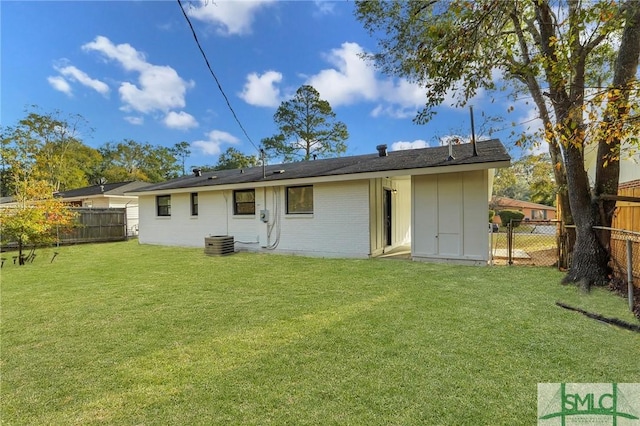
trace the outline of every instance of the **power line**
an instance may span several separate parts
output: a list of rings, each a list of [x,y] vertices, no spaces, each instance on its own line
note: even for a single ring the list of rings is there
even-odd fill
[[[247,139],[256,150],[256,151],[260,152],[259,148],[255,145],[237,116],[215,73],[214,72],[204,51],[198,39],[194,28],[182,4],[181,0],[177,0],[181,10],[191,30],[194,39],[204,59],[207,66],[217,85],[219,90],[224,98],[228,107],[232,114],[235,120],[238,124]]]

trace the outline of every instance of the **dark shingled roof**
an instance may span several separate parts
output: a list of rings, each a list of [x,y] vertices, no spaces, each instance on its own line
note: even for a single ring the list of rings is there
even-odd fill
[[[129,192],[137,190],[145,186],[151,185],[147,182],[134,181],[132,182],[106,183],[103,185],[96,185],[70,190],[56,193],[55,196],[61,198],[86,197],[94,195],[103,195],[124,196],[125,192]]]
[[[449,147],[445,146],[388,152],[387,156],[372,154],[305,161],[266,166],[266,172],[263,178],[263,170],[261,166],[243,169],[203,172],[201,176],[190,175],[145,187],[132,192],[156,191],[258,182],[263,182],[354,174],[452,166],[510,161],[510,157],[505,148],[498,139],[477,142],[477,156],[473,156],[473,149],[471,144],[452,145],[454,159],[449,160]]]

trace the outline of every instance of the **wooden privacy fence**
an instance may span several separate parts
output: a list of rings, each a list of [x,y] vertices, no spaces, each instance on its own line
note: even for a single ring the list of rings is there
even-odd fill
[[[620,185],[618,193],[619,200],[616,203],[616,210],[611,227],[613,228],[622,229],[634,232],[640,232],[640,180],[629,182]]]
[[[127,239],[126,208],[72,208],[71,210],[77,213],[76,225],[69,230],[60,231],[58,236],[61,244],[68,244],[92,242],[122,241]]]

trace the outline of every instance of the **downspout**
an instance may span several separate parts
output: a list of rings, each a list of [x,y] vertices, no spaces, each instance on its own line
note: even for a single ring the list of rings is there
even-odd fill
[[[125,239],[127,242],[129,238],[128,219],[128,205],[131,201],[131,200],[125,204],[124,227],[125,225]]]

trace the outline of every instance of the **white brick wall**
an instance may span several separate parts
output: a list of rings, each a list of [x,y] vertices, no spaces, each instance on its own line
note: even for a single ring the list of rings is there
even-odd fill
[[[284,196],[285,188],[281,188],[282,204],[282,229],[278,249],[284,251],[292,251],[325,256],[344,256],[367,257],[369,253],[369,190],[368,181],[355,181],[357,182],[330,183],[314,185],[314,215],[285,215]]]
[[[286,187],[269,188],[265,191],[261,188],[256,189],[256,216],[233,216],[233,191],[215,191],[199,192],[199,215],[195,217],[190,216],[190,193],[171,195],[171,217],[156,217],[156,196],[139,196],[140,209],[139,242],[145,244],[151,244],[204,247],[204,237],[212,235],[232,235],[237,242],[236,249],[258,250],[275,242],[277,232],[275,227],[268,242],[266,236],[266,226],[259,218],[259,211],[265,208],[269,210],[271,224],[277,218],[280,222],[279,243],[274,251],[319,256],[330,256],[367,257],[369,253],[369,192],[368,181],[314,184],[314,213],[310,215],[286,215]],[[278,197],[278,209],[274,204],[274,190]]]
[[[222,192],[199,192],[198,200],[199,208],[199,216],[191,216],[190,207],[190,193],[171,194],[171,217],[156,217],[156,196],[139,196],[139,243],[150,244],[183,246],[204,247],[204,238],[211,235],[227,235],[227,218],[225,212],[226,203]]]

